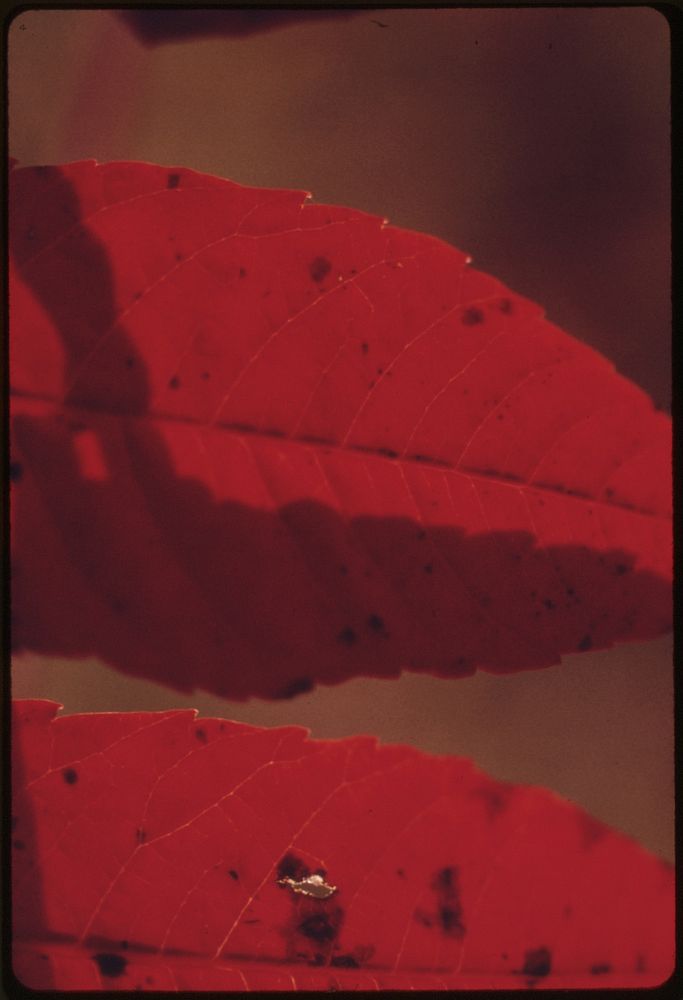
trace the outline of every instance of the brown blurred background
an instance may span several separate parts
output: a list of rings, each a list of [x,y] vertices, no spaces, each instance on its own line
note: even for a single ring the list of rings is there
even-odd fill
[[[146,48],[112,10],[25,11],[12,22],[9,39],[10,154],[24,165],[90,158],[140,160],[192,167],[246,184],[312,190],[317,201],[348,205],[387,217],[395,224],[432,233],[472,254],[475,264],[546,307],[550,319],[606,354],[666,410],[670,405],[669,29],[664,17],[651,9],[366,10],[347,18],[326,17],[244,37],[197,39]],[[279,703],[232,703],[199,692],[189,697],[126,677],[94,661],[60,661],[30,656],[17,657],[13,674],[13,696],[53,698],[65,704],[65,712],[197,707],[201,712],[264,725],[303,724],[320,738],[372,731],[385,741],[410,743],[430,751],[468,755],[496,777],[549,786],[668,858],[673,858],[672,641],[664,639],[566,658],[561,667],[502,678],[483,674],[455,682],[406,674],[398,681],[358,680]]]

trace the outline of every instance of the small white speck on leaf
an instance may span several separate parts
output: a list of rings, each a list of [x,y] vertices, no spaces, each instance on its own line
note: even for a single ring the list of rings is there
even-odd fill
[[[337,891],[337,887],[332,885],[327,884],[319,874],[314,874],[299,880],[285,877],[278,880],[278,884],[289,887],[292,892],[309,896],[314,898],[323,899],[327,898]]]

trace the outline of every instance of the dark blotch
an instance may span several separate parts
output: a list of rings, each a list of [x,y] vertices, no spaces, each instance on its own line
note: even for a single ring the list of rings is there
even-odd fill
[[[180,380],[178,376],[174,375],[169,381],[168,385],[170,389],[175,390],[179,389],[180,385]]]
[[[623,575],[629,571],[629,566],[625,564],[618,564],[614,567],[614,571],[616,575]]]
[[[357,968],[360,967],[358,962],[350,953],[345,955],[332,956],[330,964],[333,966]]]
[[[382,447],[377,449],[378,453],[381,455],[394,459],[398,457],[398,453],[391,449]]]
[[[233,869],[229,869],[231,870],[228,870],[228,874],[232,879],[236,881],[239,880],[239,875],[237,871]]]
[[[72,768],[66,768],[62,773],[64,781],[68,784],[72,785],[78,782],[78,774],[76,770]]]
[[[405,878],[405,872],[402,868],[398,868],[397,870],[396,868],[396,875],[402,878]]]
[[[25,842],[19,839],[15,839],[13,842],[13,847],[18,850],[24,850],[25,848]]]
[[[319,912],[307,916],[298,926],[299,932],[305,936],[321,944],[328,943],[333,940],[336,936],[338,928],[331,914],[324,912]]]
[[[278,879],[291,878],[299,881],[308,877],[311,873],[308,867],[304,864],[302,860],[292,853],[288,853],[283,856],[278,865],[277,874]]]
[[[205,730],[201,728],[197,728],[195,731],[195,737],[202,742],[207,742],[207,736]]]
[[[124,939],[120,943],[120,947],[123,951],[124,950],[128,949],[129,945],[128,941]]]
[[[523,967],[521,973],[533,977],[541,977],[546,976],[551,972],[552,964],[552,956],[550,950],[544,946],[536,949],[532,949],[525,952],[525,958]]]
[[[431,885],[437,896],[437,920],[444,933],[450,936],[461,938],[465,933],[465,926],[463,920],[463,912],[460,900],[458,868],[454,866],[448,866],[437,871],[432,881]]]
[[[428,564],[424,565],[423,569],[425,573],[430,574],[433,572],[433,565],[431,564]]]
[[[612,966],[608,963],[601,963],[592,965],[589,970],[592,975],[597,975],[606,974],[612,971]]]
[[[172,189],[177,188],[180,182],[180,175],[177,173],[170,173],[167,178],[167,188]]]
[[[126,368],[131,369],[134,367],[135,362],[134,358],[129,356],[125,358],[125,364]]]
[[[413,915],[416,922],[427,928],[431,928],[434,922],[432,916],[423,910],[419,909],[416,909]]]
[[[384,631],[385,627],[383,619],[375,614],[373,614],[368,618],[367,623],[368,627],[373,631],[378,632]]]
[[[319,284],[329,273],[332,266],[330,261],[326,258],[322,256],[318,256],[313,260],[309,266],[309,272],[312,280]]]
[[[246,277],[247,273],[246,269],[244,267],[240,267],[239,270],[239,277],[242,278]]]
[[[499,303],[499,308],[501,312],[508,315],[513,312],[513,305],[511,300],[507,298],[503,298]]]
[[[99,953],[92,955],[93,959],[97,964],[100,972],[103,976],[111,978],[119,978],[124,972],[128,963],[127,959],[120,955],[109,953]]]
[[[345,645],[350,646],[354,644],[357,640],[357,636],[353,628],[347,627],[340,632],[338,636],[338,641]]]
[[[475,307],[471,307],[463,311],[461,318],[461,322],[466,325],[474,325],[482,323],[484,320],[484,316],[483,311]]]
[[[12,482],[16,482],[20,481],[23,475],[23,465],[19,462],[11,462],[9,470],[9,477]]]
[[[210,373],[205,371],[203,372],[202,372],[200,376],[202,380],[208,380],[210,377]]]
[[[361,349],[364,354],[367,354],[369,350],[369,346],[367,342],[363,342],[361,345]]]
[[[184,255],[180,252],[176,252],[175,255],[175,261],[180,262],[184,260]]]
[[[580,641],[577,646],[577,650],[582,651],[586,651],[591,649],[593,644],[592,641],[592,637],[587,633]]]
[[[136,828],[136,838],[137,842],[141,844],[146,841],[146,831],[142,828]]]
[[[302,677],[292,681],[282,689],[275,695],[276,698],[284,700],[293,698],[297,695],[311,691],[314,686],[313,681],[307,677]]]
[[[464,928],[461,921],[461,912],[459,908],[454,908],[447,906],[442,906],[439,911],[439,921],[445,933],[454,936],[462,936],[464,933]]]
[[[550,599],[546,598],[542,602],[546,609],[551,610],[555,609],[556,605],[554,601]]]

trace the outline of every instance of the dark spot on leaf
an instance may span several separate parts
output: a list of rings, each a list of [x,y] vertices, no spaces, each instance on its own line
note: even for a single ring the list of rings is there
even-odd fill
[[[350,954],[333,956],[330,963],[332,966],[358,968],[360,963]]]
[[[415,909],[413,916],[414,920],[422,926],[430,928],[434,925],[434,919],[430,914],[421,909]]]
[[[593,643],[592,638],[589,634],[585,634],[580,641],[577,646],[577,650],[582,651],[586,651],[592,648]]]
[[[500,421],[504,420],[504,414],[500,413],[498,413],[496,417],[497,420]]]
[[[623,575],[629,571],[629,566],[625,564],[619,564],[615,565],[614,569],[615,575]]]
[[[643,972],[647,971],[647,963],[645,958],[643,954],[638,954],[636,958],[635,967],[635,971],[639,972]]]
[[[428,564],[424,565],[423,569],[425,573],[430,574],[433,572],[433,565],[431,564]]]
[[[546,976],[551,972],[552,964],[552,956],[550,950],[545,947],[541,947],[526,951],[524,962],[521,972],[526,975],[534,977],[541,977]]]
[[[177,173],[170,173],[167,178],[167,188],[172,189],[177,188],[180,182],[180,175]]]
[[[204,380],[208,380],[210,377],[210,373],[205,371],[201,373],[200,377]]]
[[[277,876],[278,880],[289,878],[300,881],[311,874],[310,869],[304,864],[302,860],[292,853],[288,851],[279,862],[277,870]]]
[[[120,943],[120,948],[124,950],[128,949],[130,943],[126,940],[122,940]]]
[[[129,356],[125,358],[125,364],[126,368],[131,369],[134,367],[135,362],[134,358]]]
[[[330,261],[326,258],[322,256],[318,256],[313,260],[309,266],[309,272],[313,281],[317,283],[322,281],[330,271],[332,266]]]
[[[348,567],[345,565],[341,565],[339,568],[340,573],[343,575],[347,575],[348,573]]]
[[[78,774],[76,770],[70,767],[65,769],[62,773],[63,779],[66,783],[71,785],[75,784],[78,780]]]
[[[169,381],[168,385],[170,389],[175,390],[179,389],[181,383],[179,377],[175,374]]]
[[[368,618],[367,623],[368,627],[373,631],[378,632],[384,631],[385,627],[383,619],[375,614],[373,614]]]
[[[425,530],[422,530],[418,531],[417,536],[418,540],[424,540],[427,536],[427,534]]]
[[[22,850],[25,849],[25,842],[19,839],[15,839],[13,842],[13,847],[18,850]]]
[[[341,921],[341,911],[338,907],[336,910],[316,912],[305,917],[298,925],[299,932],[305,936],[321,944],[328,943],[334,940],[337,935]]]
[[[292,681],[277,693],[274,697],[278,699],[291,699],[298,695],[312,690],[314,686],[313,681],[307,677],[302,677]]]
[[[152,976],[146,976],[145,981],[148,985],[152,985],[154,982],[154,980]]]
[[[554,601],[548,598],[545,598],[542,603],[547,608],[545,609],[551,610],[555,609],[556,605]]]
[[[246,277],[247,273],[246,269],[244,267],[240,267],[239,270],[239,277],[242,278]]]
[[[378,375],[382,375],[384,371],[385,370],[381,367],[376,368],[376,372]]]
[[[229,869],[227,873],[232,879],[236,881],[239,879],[239,875],[237,871],[233,869]]]
[[[471,794],[473,798],[482,800],[489,821],[494,822],[507,807],[509,803],[509,792],[493,787],[482,786],[473,790]]]
[[[195,731],[195,737],[199,740],[203,742],[207,742],[207,736],[205,730],[201,728],[197,728]]]
[[[394,459],[398,457],[398,453],[394,450],[387,448],[381,447],[377,449],[378,454]]]
[[[93,960],[97,963],[101,975],[111,978],[117,978],[123,974],[128,963],[127,959],[120,955],[109,953],[99,953],[93,955]]]
[[[508,298],[504,298],[500,300],[499,305],[500,312],[510,315],[513,311],[513,305],[512,301]]]
[[[355,631],[351,628],[347,627],[340,632],[338,636],[338,641],[345,645],[350,646],[356,642],[357,638]]]
[[[11,482],[19,482],[23,475],[23,467],[21,463],[16,461],[10,463],[9,474]]]
[[[364,354],[367,354],[369,350],[369,346],[367,342],[363,342],[361,345],[361,349]]]
[[[439,921],[445,933],[450,935],[459,937],[464,934],[464,928],[461,922],[461,913],[459,909],[446,906],[442,906],[438,912]]]
[[[140,291],[136,291],[133,295],[133,300],[138,301],[142,298],[142,294],[144,294]]]
[[[146,831],[142,828],[137,828],[135,834],[137,842],[141,844],[145,842],[146,838]]]
[[[597,975],[606,974],[612,971],[612,966],[608,963],[599,963],[591,966],[589,971],[593,975]]]
[[[484,316],[483,311],[475,307],[471,307],[464,310],[461,318],[461,322],[466,325],[475,325],[483,322]]]
[[[405,878],[405,872],[402,868],[398,868],[397,870],[396,868],[396,875],[402,878]]]
[[[437,920],[443,931],[447,935],[460,938],[465,934],[465,926],[463,922],[463,913],[460,901],[459,880],[459,873],[456,866],[448,866],[437,871],[430,885],[437,895]]]

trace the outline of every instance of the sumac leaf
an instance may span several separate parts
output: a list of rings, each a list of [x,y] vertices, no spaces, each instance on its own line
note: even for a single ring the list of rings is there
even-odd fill
[[[14,169],[11,176],[11,321],[13,600],[15,648],[70,655],[95,654],[122,670],[188,690],[197,686],[229,697],[286,697],[357,675],[392,676],[407,668],[448,676],[539,667],[558,662],[560,655],[657,635],[671,627],[670,420],[603,358],[544,319],[541,309],[470,266],[465,255],[433,237],[398,229],[360,211],[306,203],[302,193],[248,188],[185,169],[140,164],[83,162],[60,167]]]
[[[219,719],[197,719],[192,711],[56,716],[58,705],[44,700],[14,704],[13,900],[16,974],[29,986],[62,989],[249,989],[406,988],[655,985],[672,972],[674,889],[672,868],[547,790],[495,782],[464,759],[432,756],[406,746],[380,746],[371,736],[313,742],[302,728],[261,729]],[[285,880],[302,881],[316,873],[336,889],[326,900],[292,892]]]

